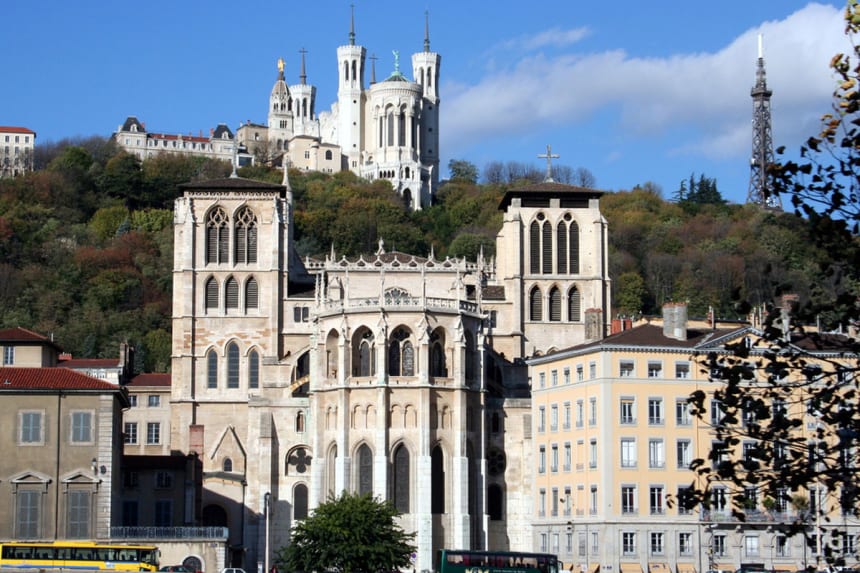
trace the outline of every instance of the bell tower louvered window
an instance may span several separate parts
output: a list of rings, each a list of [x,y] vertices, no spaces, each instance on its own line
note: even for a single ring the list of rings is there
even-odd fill
[[[557,322],[561,321],[561,316],[562,296],[560,291],[557,287],[553,287],[550,292],[550,307],[549,320],[553,322]]]
[[[258,284],[255,278],[252,277],[248,279],[245,288],[245,306],[246,310],[251,309],[257,309],[259,304],[258,299]]]
[[[239,288],[238,283],[234,277],[227,278],[225,291],[226,295],[226,309],[238,309],[239,305]]]
[[[530,302],[530,315],[529,317],[531,321],[542,321],[542,298],[540,289],[538,287],[534,287],[530,292],[529,296]]]
[[[236,215],[235,256],[235,263],[257,263],[257,233],[256,218],[253,212],[249,208],[245,207]]]
[[[205,262],[208,264],[228,263],[229,245],[229,236],[228,219],[224,210],[219,207],[209,212],[206,224],[206,241]]]
[[[540,226],[537,221],[533,221],[530,226],[529,239],[530,248],[529,250],[530,264],[529,268],[531,273],[536,274],[540,273]]]
[[[239,350],[238,345],[234,343],[230,343],[227,348],[227,375],[228,379],[227,386],[229,388],[239,388]]]
[[[218,359],[217,354],[214,350],[210,350],[207,354],[207,388],[217,388],[217,382],[218,376],[217,371]]]
[[[569,255],[570,267],[569,272],[572,274],[579,274],[580,270],[580,258],[579,251],[580,245],[579,228],[576,222],[572,221],[570,225],[569,236]]]
[[[568,320],[571,322],[579,322],[582,320],[581,313],[581,298],[579,290],[575,287],[572,287],[569,293],[568,300]]]
[[[205,288],[205,308],[208,310],[218,310],[218,300],[219,296],[218,287],[218,283],[215,278],[210,278],[206,281]]]
[[[567,251],[567,226],[564,221],[558,223],[556,231],[557,268],[557,274],[563,274],[567,273],[568,262]]]
[[[542,234],[542,270],[543,274],[552,274],[552,265],[553,261],[552,252],[552,227],[548,220],[543,223]]]

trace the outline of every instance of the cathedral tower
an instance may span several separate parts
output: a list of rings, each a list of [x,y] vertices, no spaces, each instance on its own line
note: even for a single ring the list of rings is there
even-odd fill
[[[319,124],[316,120],[315,105],[316,87],[307,83],[306,67],[305,58],[306,50],[300,50],[301,56],[301,62],[300,83],[296,85],[291,86],[290,90],[293,96],[295,124],[295,135],[304,135],[319,138],[320,133]]]
[[[366,53],[365,47],[355,45],[354,13],[351,13],[349,44],[337,48],[339,81],[338,86],[338,110],[337,135],[344,163],[341,168],[357,171],[363,146],[362,137],[364,93],[364,72]]]
[[[422,166],[422,179],[426,192],[422,197],[421,204],[429,204],[430,198],[438,184],[439,156],[439,97],[438,86],[441,56],[430,50],[429,27],[429,15],[425,13],[425,35],[423,51],[412,55],[413,76],[415,80],[423,88],[423,98],[420,122],[419,145],[419,160]]]
[[[292,100],[290,92],[284,77],[284,60],[279,58],[278,63],[278,76],[271,93],[268,120],[269,131],[268,138],[272,148],[270,152],[274,154],[287,149],[289,140],[294,136],[294,115],[292,111]]]

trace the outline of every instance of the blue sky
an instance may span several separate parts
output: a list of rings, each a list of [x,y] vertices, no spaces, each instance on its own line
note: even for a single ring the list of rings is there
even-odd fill
[[[403,71],[410,75],[409,55],[423,48],[425,10],[429,11],[431,49],[442,55],[440,89],[442,175],[450,159],[465,159],[481,167],[493,160],[543,164],[537,157],[550,144],[560,164],[590,169],[600,189],[615,192],[650,180],[660,186],[667,199],[692,172],[716,178],[721,192],[731,201],[744,202],[748,191],[752,104],[749,89],[754,85],[758,33],[763,34],[768,84],[772,91],[774,145],[794,149],[817,131],[819,117],[830,109],[834,81],[827,64],[835,53],[851,50],[842,24],[843,1],[813,3],[791,0],[726,0],[712,3],[661,0],[633,3],[557,0],[429,1],[354,0],[357,43],[375,55],[378,80],[394,70],[393,50],[400,50]],[[3,41],[6,51],[0,95],[0,125],[21,125],[37,131],[37,142],[114,132],[128,115],[137,115],[150,131],[197,134],[225,122],[233,128],[248,120],[265,124],[269,93],[277,74],[276,59],[284,57],[288,82],[298,83],[301,48],[306,49],[308,82],[317,86],[317,113],[328,110],[337,97],[336,47],[348,41],[350,1],[297,1],[149,0],[145,2],[43,0],[5,4]]]

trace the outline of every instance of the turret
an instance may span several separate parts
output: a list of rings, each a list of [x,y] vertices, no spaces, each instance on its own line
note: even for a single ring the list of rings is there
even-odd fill
[[[316,90],[315,86],[307,84],[307,79],[305,57],[306,49],[300,50],[301,60],[300,83],[290,87],[293,103],[294,116],[295,120],[294,129],[295,135],[308,135],[314,137],[319,137],[319,125],[316,120],[315,105],[315,100]]]
[[[284,77],[284,59],[278,58],[278,76],[271,93],[270,98],[268,122],[269,132],[269,143],[273,147],[272,151],[282,151],[286,150],[290,139],[294,136],[294,115],[292,109],[292,100],[290,92]]]
[[[354,7],[350,22],[349,44],[337,48],[339,68],[338,108],[338,136],[341,148],[346,163],[342,168],[357,171],[363,146],[361,139],[363,120],[362,114],[363,102],[364,71],[366,52],[365,48],[355,45]]]

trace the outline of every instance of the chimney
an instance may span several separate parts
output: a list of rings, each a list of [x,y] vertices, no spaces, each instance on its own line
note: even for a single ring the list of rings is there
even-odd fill
[[[687,303],[678,303],[668,302],[663,305],[663,334],[665,337],[683,341],[687,339]]]
[[[598,340],[604,337],[603,329],[602,325],[603,321],[602,310],[598,308],[591,308],[585,310],[585,338],[588,340]]]

